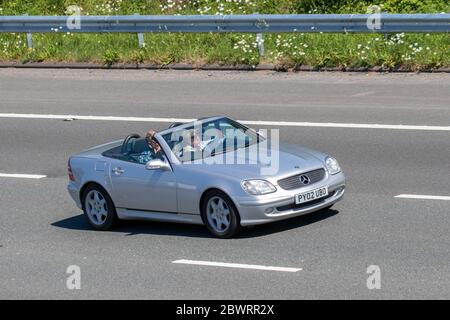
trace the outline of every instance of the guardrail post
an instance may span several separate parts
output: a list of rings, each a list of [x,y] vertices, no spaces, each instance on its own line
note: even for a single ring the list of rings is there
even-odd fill
[[[32,47],[33,49],[33,44],[32,33],[26,33],[26,36],[27,48],[31,49]],[[28,14],[24,14],[24,16],[28,16]]]
[[[264,38],[263,33],[257,33],[256,36],[257,48],[258,46],[259,54],[260,56],[264,56],[265,52],[264,42]],[[256,12],[253,14],[258,15],[259,15],[259,12]]]
[[[33,44],[32,33],[27,33],[26,36],[27,44],[27,48],[31,48],[29,49],[33,48]]]
[[[144,39],[144,35],[143,33],[139,33],[137,34],[138,38],[139,48],[143,48],[145,45]]]
[[[141,48],[145,47],[145,45],[144,34],[142,33],[137,33],[138,41],[139,48]],[[137,16],[141,15],[139,13],[135,13],[136,17]]]
[[[264,37],[262,33],[258,33],[257,35],[256,33],[256,39],[259,52],[260,57],[261,56],[265,56]]]

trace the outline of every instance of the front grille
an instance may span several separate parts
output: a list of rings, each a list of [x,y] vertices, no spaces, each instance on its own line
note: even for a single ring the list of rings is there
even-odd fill
[[[322,168],[316,170],[296,175],[286,178],[282,179],[278,181],[278,184],[282,189],[287,190],[291,190],[300,188],[306,186],[300,180],[300,176],[304,175],[308,177],[310,181],[307,185],[310,185],[318,182],[324,179],[325,177],[325,170]]]

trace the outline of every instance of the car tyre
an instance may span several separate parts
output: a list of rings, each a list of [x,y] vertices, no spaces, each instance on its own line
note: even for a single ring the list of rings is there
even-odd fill
[[[94,184],[87,187],[83,194],[82,201],[82,205],[84,214],[91,227],[96,230],[103,231],[109,230],[114,227],[118,220],[116,210],[112,200],[106,190],[98,185]]]
[[[240,216],[232,200],[224,193],[218,190],[212,190],[206,194],[202,203],[202,218],[209,231],[216,237],[224,239],[231,238],[239,234],[242,230],[240,223]]]

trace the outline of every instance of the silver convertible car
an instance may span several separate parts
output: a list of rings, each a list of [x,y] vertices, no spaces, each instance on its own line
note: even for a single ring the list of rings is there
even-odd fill
[[[109,230],[121,219],[153,220],[206,225],[212,234],[221,238],[234,237],[243,227],[262,224],[298,216],[329,208],[344,197],[345,178],[337,161],[326,154],[299,146],[279,143],[277,135],[258,132],[226,117],[212,117],[185,124],[175,123],[165,130],[143,138],[134,133],[124,139],[95,147],[70,157],[68,165],[69,180],[68,191],[79,208],[83,210],[90,225],[97,230]]]

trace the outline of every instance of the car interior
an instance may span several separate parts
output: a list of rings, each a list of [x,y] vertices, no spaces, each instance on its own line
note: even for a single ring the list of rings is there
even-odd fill
[[[153,153],[146,140],[146,139],[137,134],[129,134],[124,140],[121,146],[116,147],[109,150],[103,153],[103,156],[107,157],[135,163],[145,164],[141,159],[142,154],[149,154],[149,158],[153,156],[157,158],[155,154]]]

